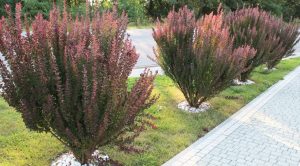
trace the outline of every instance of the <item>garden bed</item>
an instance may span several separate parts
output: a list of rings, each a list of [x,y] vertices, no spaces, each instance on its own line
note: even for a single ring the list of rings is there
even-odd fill
[[[111,144],[100,149],[108,154],[113,160],[117,160],[125,165],[160,165],[204,135],[210,130],[219,124],[269,87],[281,79],[289,72],[300,65],[300,58],[284,60],[276,67],[279,69],[269,73],[265,71],[263,66],[258,68],[252,73],[251,80],[255,81],[255,84],[242,86],[233,86],[227,89],[209,101],[212,107],[208,111],[198,114],[179,111],[177,104],[184,100],[183,95],[166,76],[157,76],[155,83],[156,87],[154,93],[160,93],[160,99],[154,106],[147,110],[148,113],[154,116],[153,121],[155,127],[149,128],[141,133],[132,144],[132,146],[141,150],[137,153],[129,150],[121,151],[119,146]],[[51,161],[61,154],[68,150],[62,144],[48,134],[32,132],[26,129],[19,113],[16,112],[5,103],[3,99],[0,99],[0,165],[38,165],[50,165]]]

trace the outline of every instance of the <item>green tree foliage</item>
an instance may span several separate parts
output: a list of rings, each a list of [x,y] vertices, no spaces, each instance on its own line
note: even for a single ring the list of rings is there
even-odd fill
[[[147,15],[154,19],[159,18],[163,18],[167,16],[168,11],[172,9],[173,5],[176,9],[186,5],[195,12],[196,17],[200,17],[205,14],[212,12],[216,12],[220,3],[222,3],[224,9],[228,11],[234,11],[240,8],[245,7],[259,7],[264,10],[270,12],[275,15],[279,16],[283,15],[283,17],[287,20],[293,17],[300,17],[300,0],[146,0],[145,8]]]
[[[17,3],[22,1],[20,0],[0,0],[0,19],[2,16],[6,16],[5,5],[7,4],[11,6],[15,6],[16,4]],[[14,13],[14,8],[13,11]]]
[[[147,20],[145,14],[144,6],[144,2],[140,0],[119,0],[119,10],[121,11],[125,10],[128,15],[130,23],[131,22],[135,22],[137,24],[143,23],[143,21]]]
[[[39,13],[40,13],[46,18],[50,17],[49,16],[49,13],[52,6],[53,2],[50,1],[52,0],[25,0],[23,1],[23,5],[24,7],[22,9],[23,14],[26,14],[28,18],[33,18]]]
[[[262,9],[270,12],[275,15],[280,16],[282,15],[285,20],[289,20],[293,18],[300,18],[300,0],[118,0],[119,4],[119,9],[124,10],[128,13],[129,21],[139,23],[150,18],[155,21],[158,17],[161,20],[166,17],[168,13],[174,6],[176,10],[183,6],[187,5],[188,7],[194,11],[196,17],[198,18],[202,16],[211,12],[216,12],[219,4],[222,3],[224,11],[234,11],[245,6],[255,7],[258,6]],[[63,6],[63,0],[0,0],[0,16],[5,15],[4,5],[8,4],[14,7],[17,2],[22,2],[24,7],[23,12],[29,13],[27,15],[33,16],[39,12],[47,17],[53,1],[59,6]],[[85,13],[85,0],[66,0],[66,4],[68,5],[70,13],[74,18],[77,14],[81,15]],[[112,8],[112,0],[92,0],[92,2],[99,4],[101,12]]]
[[[160,20],[165,17],[172,8],[172,5],[176,5],[176,3],[170,3],[170,1],[168,0],[147,0],[145,4],[145,6],[146,14],[150,17],[155,21],[158,18]]]
[[[129,22],[133,22],[137,24],[142,23],[147,20],[144,5],[145,5],[145,1],[141,0],[117,0],[116,3],[117,1],[118,8],[120,12],[118,13],[121,14],[124,10],[127,14],[129,19]],[[74,18],[76,15],[83,15],[85,12],[85,0],[73,1],[68,0],[67,3],[69,7],[69,11]],[[102,12],[109,10],[112,10],[114,1],[112,0],[95,0],[91,1],[91,6],[95,7]]]
[[[299,20],[300,16],[300,1],[298,0],[285,0],[284,2],[283,15],[285,18],[285,20],[288,20],[292,18],[298,18]]]

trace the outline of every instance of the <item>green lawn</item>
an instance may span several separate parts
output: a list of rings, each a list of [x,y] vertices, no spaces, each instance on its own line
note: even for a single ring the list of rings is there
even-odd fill
[[[204,113],[194,114],[185,113],[177,109],[177,104],[184,99],[179,90],[175,87],[171,80],[164,76],[158,76],[155,82],[156,87],[155,92],[160,94],[160,98],[157,104],[146,111],[157,118],[154,122],[158,129],[148,129],[135,139],[133,145],[146,151],[139,153],[127,153],[122,151],[116,146],[112,144],[102,148],[101,150],[109,154],[111,158],[127,165],[134,165],[138,166],[147,165],[151,166],[156,165],[160,165],[185,148],[200,137],[204,135],[207,131],[213,128],[219,124],[277,81],[300,64],[300,58],[283,61],[278,67],[278,70],[269,73],[263,72],[262,67],[256,69],[253,73],[251,79],[255,81],[256,85],[240,86],[233,86],[227,89],[217,96],[209,101],[213,107],[208,111]],[[67,151],[67,148],[63,147],[56,139],[47,134],[28,131],[23,124],[20,114],[16,112],[11,108],[0,98],[0,166],[31,165],[35,166],[49,165],[54,158],[60,154]]]

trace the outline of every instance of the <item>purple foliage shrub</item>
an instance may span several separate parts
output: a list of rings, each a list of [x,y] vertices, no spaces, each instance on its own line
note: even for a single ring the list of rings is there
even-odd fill
[[[49,20],[43,19],[42,15],[38,14],[30,27],[27,23],[23,23],[21,19],[21,4],[17,4],[15,17],[11,14],[10,7],[6,6],[8,18],[1,17],[0,26],[0,51],[6,60],[0,60],[0,70],[2,95],[5,100],[20,113],[27,127],[32,130],[42,132],[49,132],[67,146],[81,163],[88,163],[94,150],[110,141],[114,137],[118,135],[125,126],[133,124],[135,117],[143,110],[149,107],[156,101],[157,97],[151,95],[155,75],[146,70],[137,81],[129,92],[127,85],[128,77],[137,61],[138,55],[127,36],[126,38],[127,17],[124,13],[118,17],[116,13],[108,12],[96,15],[91,19],[87,16],[73,20],[66,11],[62,15],[56,7],[50,12]],[[26,28],[26,35],[22,35],[22,27]]]
[[[250,74],[254,69],[254,68],[266,63],[269,68],[273,67],[285,56],[289,56],[292,52],[292,48],[295,43],[297,36],[297,28],[293,25],[284,23],[283,20],[271,15],[271,14],[256,7],[257,8],[244,8],[228,14],[225,19],[226,24],[230,27],[230,31],[231,35],[235,37],[234,43],[234,47],[237,48],[244,45],[248,45],[252,47],[257,51],[255,55],[247,61],[244,71],[241,73],[240,80],[245,81],[249,78]]]
[[[210,14],[205,16],[199,20],[196,20],[194,14],[186,6],[177,12],[173,10],[169,14],[164,23],[158,21],[153,31],[154,38],[157,43],[156,58],[157,63],[161,66],[167,76],[169,76],[177,85],[184,95],[189,104],[194,107],[198,107],[203,102],[212,97],[232,84],[232,80],[239,76],[240,72],[244,69],[244,61],[255,55],[255,50],[248,46],[244,46],[234,49],[233,44],[233,39],[230,35],[228,27],[224,24],[222,11],[216,15]]]

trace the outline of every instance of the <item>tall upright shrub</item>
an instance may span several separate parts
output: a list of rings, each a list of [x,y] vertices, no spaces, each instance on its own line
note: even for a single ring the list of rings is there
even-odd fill
[[[0,50],[6,61],[0,60],[1,89],[3,98],[20,113],[27,127],[32,130],[42,132],[49,132],[71,149],[77,159],[82,163],[88,163],[94,150],[110,141],[112,137],[117,136],[124,127],[133,123],[138,113],[155,102],[156,96],[150,97],[153,86],[154,75],[147,71],[140,77],[129,92],[126,81],[138,58],[137,53],[126,35],[127,17],[124,13],[119,17],[114,13],[96,14],[91,21],[89,17],[78,18],[72,21],[65,9],[62,16],[56,7],[49,13],[49,20],[43,19],[42,15],[38,14],[32,24],[31,29],[25,22],[26,35],[21,35],[24,25],[21,20],[21,5],[17,4],[15,18],[10,11],[10,7],[6,6],[8,18],[2,18],[0,22]]]
[[[230,85],[235,77],[236,78],[244,67],[244,59],[254,56],[255,50],[247,46],[240,47],[236,49],[233,48],[233,38],[231,38],[228,27],[224,25],[222,12],[217,15],[209,14],[197,21],[195,18],[193,13],[186,6],[177,12],[173,10],[169,14],[165,22],[166,23],[157,22],[156,26],[153,30],[153,34],[154,38],[157,43],[156,58],[158,64],[162,67],[166,74],[168,76],[175,82],[182,92],[190,105],[197,108],[203,102],[221,91]]]
[[[276,46],[275,44],[273,51],[272,52],[266,61],[267,68],[270,69],[274,68],[284,57],[287,57],[293,54],[295,50],[294,47],[299,41],[300,40],[299,36],[300,34],[299,29],[300,27],[295,24],[291,23],[287,23],[282,20],[282,19],[279,18],[275,21],[277,21],[277,25],[270,28],[271,32],[269,33],[274,33],[279,40],[279,41]]]
[[[244,8],[234,12],[227,14],[225,21],[228,26],[230,26],[230,33],[235,37],[234,43],[234,47],[237,48],[245,44],[250,46],[257,50],[256,55],[252,58],[248,59],[243,74],[242,72],[240,78],[243,82],[247,80],[250,74],[254,69],[254,68],[267,62],[268,60],[271,61],[270,58],[274,60],[278,56],[285,55],[283,46],[292,44],[282,43],[285,42],[291,42],[290,38],[284,42],[278,34],[282,33],[281,31],[283,26],[277,18],[271,15],[271,14],[256,7],[257,8]],[[286,28],[285,32],[291,32],[290,28]],[[289,37],[292,34],[287,34]]]

